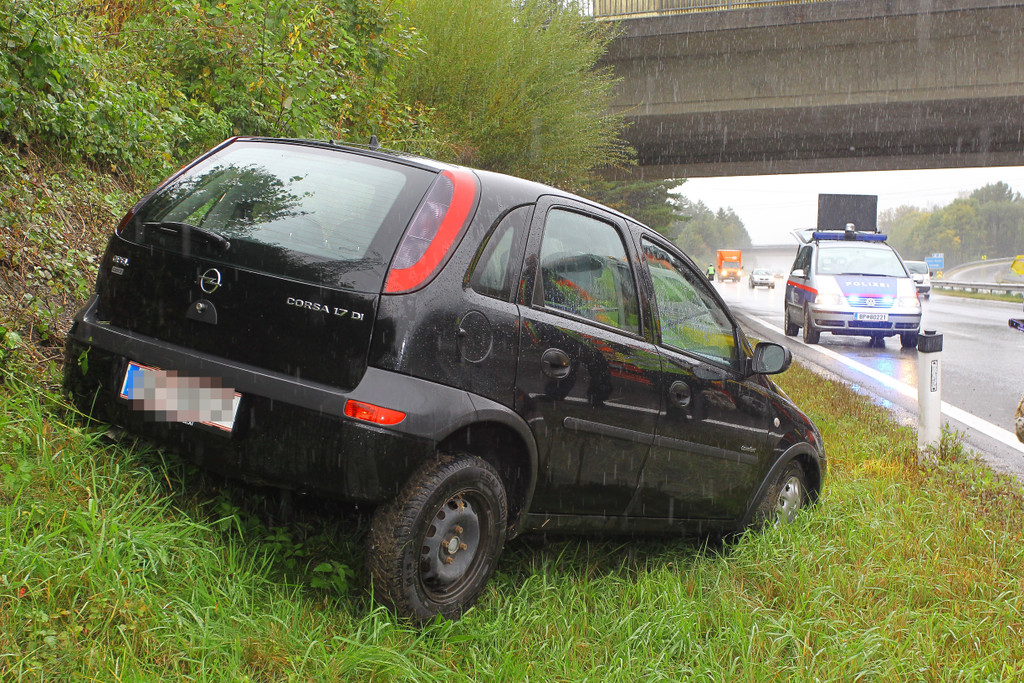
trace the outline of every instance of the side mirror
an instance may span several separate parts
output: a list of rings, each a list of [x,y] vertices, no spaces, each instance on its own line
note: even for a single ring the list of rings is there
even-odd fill
[[[760,342],[755,346],[750,363],[751,374],[775,374],[783,372],[792,364],[792,354],[785,346],[771,342]]]
[[[802,269],[796,269],[791,272],[791,276],[795,277],[804,278],[806,277],[806,272]]]

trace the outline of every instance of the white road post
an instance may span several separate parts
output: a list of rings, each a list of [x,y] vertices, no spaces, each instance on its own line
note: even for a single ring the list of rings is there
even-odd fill
[[[923,330],[918,339],[918,457],[919,463],[923,462],[925,451],[928,446],[938,447],[941,436],[941,356],[943,337],[934,330]]]

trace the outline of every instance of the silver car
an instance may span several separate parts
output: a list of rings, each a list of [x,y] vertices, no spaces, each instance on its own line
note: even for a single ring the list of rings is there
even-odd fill
[[[802,327],[804,343],[817,344],[821,333],[868,336],[876,346],[882,346],[886,337],[899,335],[903,348],[916,348],[922,310],[915,284],[896,251],[886,244],[884,235],[870,233],[801,231],[796,234],[804,243],[800,246],[787,283],[784,308],[784,331],[789,336],[795,336]]]
[[[928,264],[924,261],[903,261],[915,283],[918,295],[927,299],[930,298],[931,282]]]
[[[775,283],[771,272],[765,268],[755,268],[750,274],[748,281],[750,289],[753,289],[758,286],[765,286],[774,289]]]

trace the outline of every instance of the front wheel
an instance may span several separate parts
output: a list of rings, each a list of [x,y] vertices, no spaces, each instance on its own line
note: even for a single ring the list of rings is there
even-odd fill
[[[421,624],[439,615],[455,620],[477,600],[494,570],[504,544],[507,520],[507,499],[502,481],[494,468],[480,458],[464,454],[452,454],[424,464],[409,480],[394,500],[379,507],[374,515],[369,532],[367,564],[377,596],[399,616]]]
[[[918,341],[918,333],[916,332],[900,333],[901,347],[904,348],[916,348]]]
[[[754,519],[756,526],[763,526],[769,524],[787,524],[793,522],[798,512],[808,505],[810,499],[806,474],[798,462],[790,462],[783,469],[770,486],[765,497],[760,503]]]

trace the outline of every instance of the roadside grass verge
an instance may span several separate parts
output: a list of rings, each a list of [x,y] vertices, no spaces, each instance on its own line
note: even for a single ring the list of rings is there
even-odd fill
[[[749,533],[729,544],[701,544],[669,539],[584,539],[525,536],[510,543],[481,602],[460,621],[413,629],[373,605],[361,566],[362,517],[324,503],[298,503],[288,512],[276,498],[203,475],[171,453],[134,440],[109,441],[104,426],[85,426],[54,396],[12,374],[4,374],[0,394],[0,679],[26,681],[388,681],[876,680],[1020,680],[1024,675],[1024,504],[1019,485],[984,470],[948,433],[932,467],[918,467],[915,436],[862,396],[795,365],[778,381],[821,427],[829,456],[829,476],[820,503],[788,526]]]
[[[1024,299],[1021,294],[1017,293],[972,292],[957,290],[949,290],[933,287],[933,294],[960,298],[979,299],[983,300],[1000,301],[1015,303],[1021,303]]]

